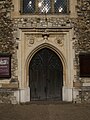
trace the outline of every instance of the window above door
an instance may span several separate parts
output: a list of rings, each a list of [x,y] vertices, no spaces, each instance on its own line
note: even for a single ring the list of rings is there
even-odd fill
[[[21,0],[21,13],[24,14],[68,14],[69,12],[69,0]]]

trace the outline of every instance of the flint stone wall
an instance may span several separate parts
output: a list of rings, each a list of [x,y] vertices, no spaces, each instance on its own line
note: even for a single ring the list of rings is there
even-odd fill
[[[79,77],[79,54],[82,53],[89,53],[90,55],[90,0],[77,0],[77,7],[76,5],[77,13],[77,18],[74,25],[75,33],[75,40],[74,44],[75,54],[76,70],[77,71],[76,78],[75,77],[76,81],[79,81],[81,85],[80,86],[78,89],[79,93],[79,96],[78,94],[76,100],[78,104],[78,102],[83,102],[87,103],[86,102],[90,103],[90,87],[86,86],[81,86],[84,82],[86,83],[90,83],[90,79],[82,78]]]
[[[14,96],[14,91],[12,89],[13,89],[12,87],[12,83],[14,84],[15,82],[14,88],[18,88],[18,79],[16,73],[17,67],[16,46],[16,42],[13,36],[13,22],[11,18],[11,12],[13,9],[12,0],[0,0],[0,54],[7,54],[7,53],[11,54],[12,58],[11,56],[11,77],[10,79],[4,79],[7,80],[7,82],[10,81],[10,83],[6,83],[2,81],[4,80],[2,77],[2,79],[0,78],[0,103],[14,103],[14,99],[17,99]],[[12,90],[8,90],[10,87],[11,89]],[[16,83],[17,81],[17,84]]]
[[[75,80],[73,81],[77,82],[75,83],[80,82],[80,86],[75,86],[74,88],[78,90],[79,92],[75,101],[78,103],[83,102],[89,102],[90,104],[90,88],[88,89],[87,90],[87,85],[85,89],[82,88],[82,81],[83,83],[84,79],[79,78],[79,53],[83,52],[86,53],[90,53],[90,0],[77,0],[77,4],[76,8],[77,12],[77,18],[71,18],[67,17],[63,18],[59,17],[58,18],[52,17],[50,19],[50,17],[46,19],[47,18],[33,17],[34,18],[29,17],[25,18],[26,17],[15,18],[11,19],[11,12],[13,9],[12,0],[0,0],[0,35],[0,53],[7,52],[7,51],[12,54],[12,74],[11,81],[18,81],[18,78],[16,74],[17,67],[17,45],[18,45],[16,41],[17,41],[17,36],[18,28],[39,28],[41,27],[42,28],[48,27],[53,28],[60,28],[58,27],[68,28],[73,27],[74,29],[74,35],[72,39],[73,41],[73,49],[75,49],[75,60],[74,58],[75,64],[74,64],[76,71]],[[6,91],[6,93],[0,92],[0,99],[4,99],[3,95],[8,93]],[[13,96],[13,94],[11,93],[7,96]],[[9,98],[10,100],[10,97]]]

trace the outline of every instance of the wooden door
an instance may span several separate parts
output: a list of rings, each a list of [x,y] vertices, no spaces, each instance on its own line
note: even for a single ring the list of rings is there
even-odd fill
[[[30,85],[30,92],[31,100],[50,100],[48,99],[54,100],[58,100],[56,99],[62,100],[62,93],[63,77],[63,68],[62,63],[60,59],[57,55],[56,53],[55,53],[51,50],[47,48],[45,48],[41,50],[36,53],[33,57],[30,63],[29,67]]]

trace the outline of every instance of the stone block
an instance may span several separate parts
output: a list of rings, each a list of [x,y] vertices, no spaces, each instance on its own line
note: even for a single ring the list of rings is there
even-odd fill
[[[16,82],[12,83],[6,84],[2,84],[2,88],[6,88],[7,90],[7,88],[14,89],[18,89],[18,83]]]
[[[81,88],[82,85],[80,81],[76,81],[78,82],[73,82],[73,87],[77,88]]]

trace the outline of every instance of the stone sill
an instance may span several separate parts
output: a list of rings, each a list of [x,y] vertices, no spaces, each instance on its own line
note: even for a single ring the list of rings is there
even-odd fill
[[[2,85],[1,89],[18,89],[19,87],[17,82],[13,82],[15,83],[3,84]]]

